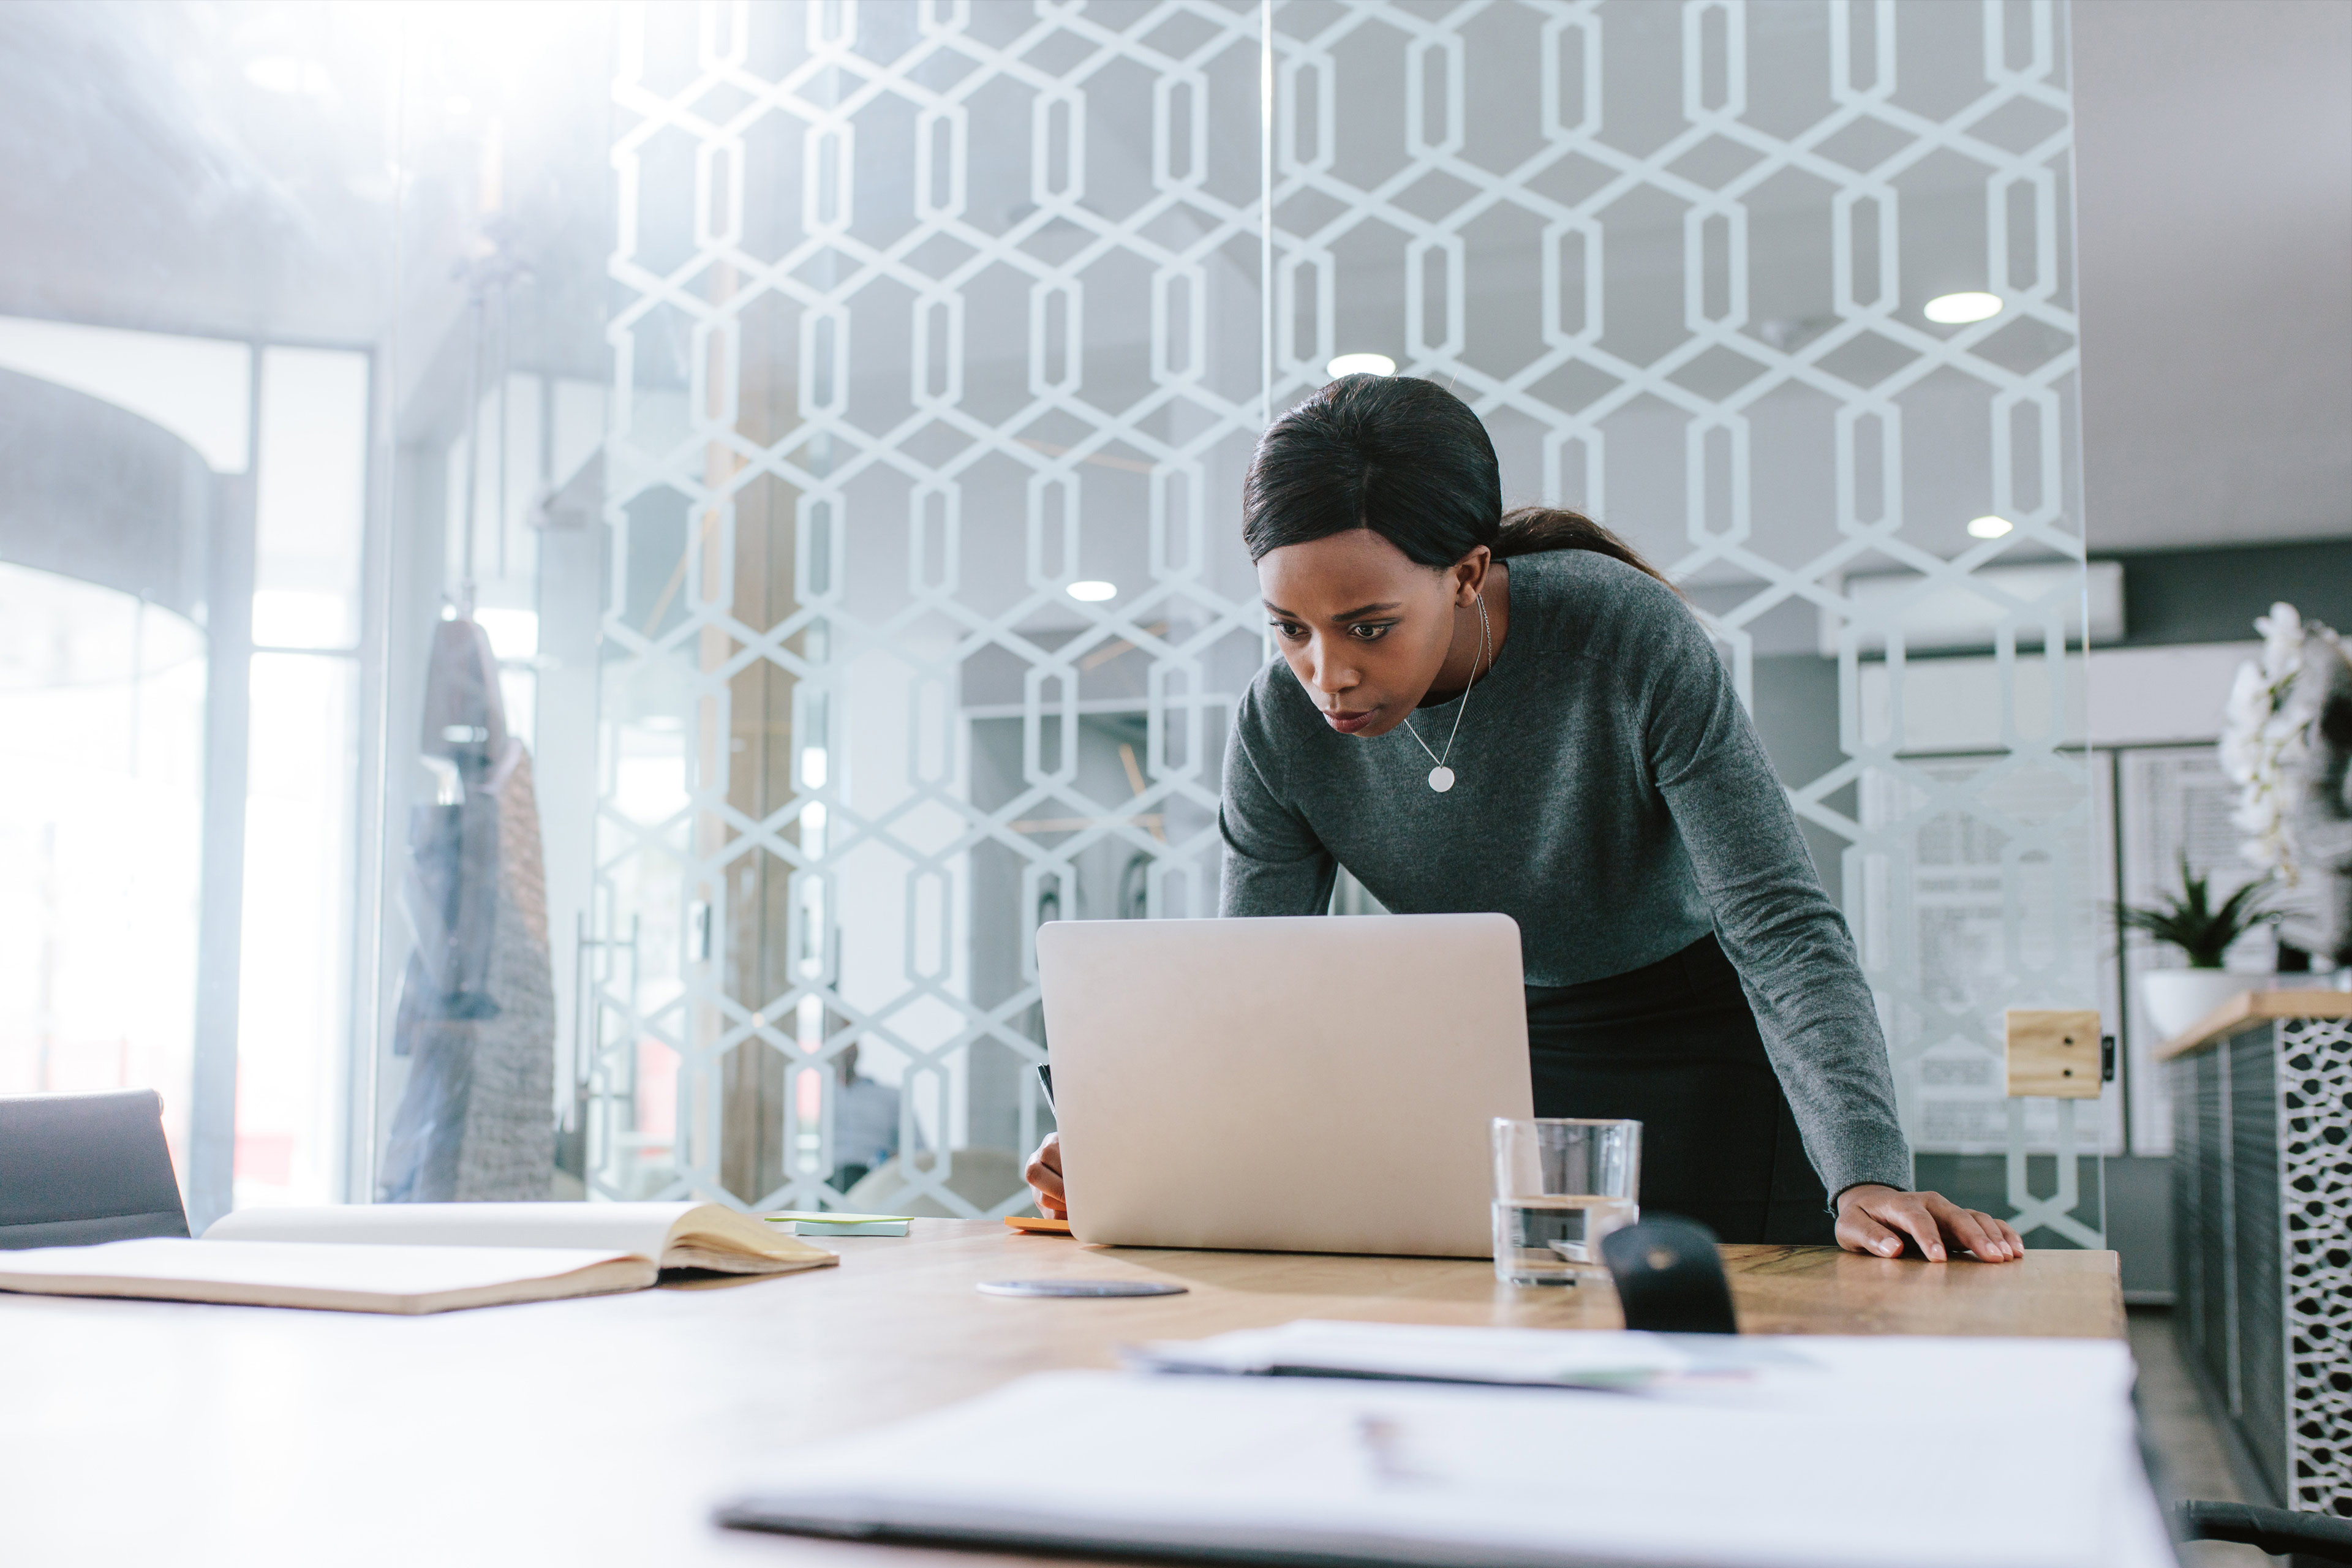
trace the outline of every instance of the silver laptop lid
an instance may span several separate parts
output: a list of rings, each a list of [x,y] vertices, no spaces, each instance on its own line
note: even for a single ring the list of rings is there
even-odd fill
[[[1052,922],[1036,933],[1044,1008],[1074,1233],[1084,1241],[1146,1246],[1486,1257],[1491,1250],[1490,1119],[1532,1113],[1518,927],[1503,914],[1452,915]]]

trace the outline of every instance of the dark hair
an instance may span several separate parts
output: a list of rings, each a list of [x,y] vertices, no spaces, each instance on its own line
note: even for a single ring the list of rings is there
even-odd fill
[[[1586,550],[1615,558],[1663,582],[1666,580],[1631,546],[1600,523],[1571,510],[1535,507],[1502,511],[1498,468],[1491,439],[1472,409],[1450,392],[1425,379],[1356,374],[1336,380],[1279,417],[1261,438],[1244,480],[1243,535],[1253,563],[1274,550],[1359,528],[1371,529],[1421,566],[1444,569],[1484,544],[1499,559],[1561,550]]]

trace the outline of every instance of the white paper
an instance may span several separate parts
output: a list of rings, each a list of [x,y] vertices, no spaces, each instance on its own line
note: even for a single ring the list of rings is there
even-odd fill
[[[1493,1384],[1610,1387],[1643,1384],[1664,1376],[1689,1373],[1696,1363],[1692,1352],[1660,1336],[1649,1333],[1464,1328],[1303,1319],[1271,1329],[1237,1331],[1202,1340],[1154,1342],[1129,1352],[1132,1363],[1147,1370],[1247,1374],[1294,1371],[1354,1373],[1370,1376]],[[1727,1346],[1751,1342],[1725,1338]]]
[[[1349,1381],[1058,1373],[1024,1380],[981,1400],[783,1459],[778,1474],[793,1478],[759,1506],[803,1520],[992,1537],[1003,1543],[1102,1549],[1141,1543],[1255,1553],[1325,1552],[1406,1563],[1685,1563],[1751,1568],[2078,1568],[2161,1563],[2162,1535],[2133,1456],[2127,1352],[2104,1342],[1804,1340],[1795,1359],[1715,1386],[1682,1381],[1666,1395]],[[1005,1443],[1005,1433],[1050,1435],[1052,1484],[1039,1487],[1036,1444]],[[1999,1499],[1989,1514],[1953,1499]]]
[[[584,1248],[625,1252],[656,1261],[663,1256],[672,1226],[701,1205],[690,1202],[664,1203],[497,1203],[387,1204],[241,1209],[226,1215],[207,1229],[204,1241],[280,1242],[287,1241],[445,1247]]]

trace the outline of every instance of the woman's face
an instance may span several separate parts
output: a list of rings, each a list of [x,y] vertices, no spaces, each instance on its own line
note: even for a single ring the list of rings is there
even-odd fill
[[[1256,563],[1262,595],[1279,647],[1295,675],[1336,731],[1366,737],[1382,735],[1401,723],[1429,691],[1445,661],[1454,634],[1456,609],[1472,605],[1488,557],[1484,546],[1454,567],[1437,571],[1417,564],[1374,531],[1359,527],[1309,542],[1271,550]]]

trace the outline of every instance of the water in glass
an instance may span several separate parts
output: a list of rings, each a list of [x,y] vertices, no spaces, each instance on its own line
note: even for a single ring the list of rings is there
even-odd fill
[[[1578,1276],[1605,1272],[1599,1245],[1607,1235],[1639,1220],[1638,1204],[1620,1197],[1591,1194],[1519,1195],[1494,1203],[1494,1245],[1498,1274],[1513,1284],[1554,1284],[1573,1282]]]

